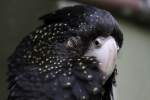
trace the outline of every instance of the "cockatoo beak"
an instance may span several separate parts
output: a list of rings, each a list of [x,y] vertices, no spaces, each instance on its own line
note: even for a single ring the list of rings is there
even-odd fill
[[[104,81],[108,79],[109,77],[113,72],[115,68],[117,56],[117,54],[119,47],[118,47],[116,42],[114,38],[111,36],[107,37],[100,37],[96,38],[96,40],[97,44],[93,44],[96,42],[92,42],[91,46],[90,47],[86,53],[85,52],[85,56],[92,56],[96,57],[97,61],[99,62],[99,66],[98,67],[100,71],[101,73],[102,71],[102,74]],[[99,42],[99,46],[97,46],[98,44]]]

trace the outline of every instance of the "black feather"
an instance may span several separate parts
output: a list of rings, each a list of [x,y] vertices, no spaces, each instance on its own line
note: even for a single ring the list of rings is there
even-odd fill
[[[9,66],[8,64],[9,71],[8,75],[9,87],[9,91],[10,89],[8,100],[110,100],[111,87],[109,86],[113,84],[111,78],[103,87],[103,81],[102,79],[103,73],[99,72],[97,62],[94,57],[85,57],[83,56],[89,46],[90,42],[98,36],[106,36],[110,35],[114,36],[120,47],[122,46],[123,37],[121,32],[118,27],[117,23],[110,13],[104,10],[101,10],[94,7],[86,6],[75,6],[61,9],[53,13],[48,14],[40,18],[40,19],[44,21],[44,24],[24,38],[9,59]],[[78,44],[72,47],[68,46],[68,41],[69,43],[71,37],[77,38],[80,37],[80,41],[77,42]]]

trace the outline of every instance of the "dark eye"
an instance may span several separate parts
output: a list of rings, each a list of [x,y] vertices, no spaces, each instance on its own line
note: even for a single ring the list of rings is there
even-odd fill
[[[95,47],[101,47],[102,45],[102,44],[99,40],[95,40],[94,43]]]

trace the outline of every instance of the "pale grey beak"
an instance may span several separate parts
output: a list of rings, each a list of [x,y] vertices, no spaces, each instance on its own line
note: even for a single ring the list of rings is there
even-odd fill
[[[115,68],[117,56],[117,52],[119,48],[117,45],[117,44],[115,40],[112,36],[108,36],[110,37],[99,37],[94,40],[91,44],[91,45],[88,50],[85,54],[85,56],[92,56],[96,57],[96,58],[99,63],[99,69],[102,73],[103,71],[103,76],[104,80],[107,80],[109,77],[113,72]]]

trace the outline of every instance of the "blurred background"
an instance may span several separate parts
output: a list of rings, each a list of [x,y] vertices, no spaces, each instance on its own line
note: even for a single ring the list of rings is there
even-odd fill
[[[6,100],[8,92],[7,89],[7,83],[6,81],[7,77],[6,72],[7,74],[7,57],[11,54],[22,39],[24,37],[30,32],[42,23],[38,19],[39,17],[52,11],[56,9],[61,8],[65,6],[70,6],[75,5],[80,3],[92,5],[110,11],[115,18],[117,19],[124,34],[124,44],[118,58],[118,67],[119,73],[117,77],[117,90],[118,100],[150,100],[150,0],[74,0],[72,1],[66,0],[13,0],[1,0],[0,3],[0,60],[0,100]]]

